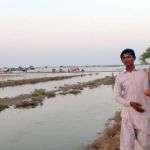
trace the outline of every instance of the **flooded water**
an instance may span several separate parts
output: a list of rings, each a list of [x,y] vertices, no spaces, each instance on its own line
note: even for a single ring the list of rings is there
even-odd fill
[[[37,68],[31,72],[26,73],[20,72],[14,72],[10,74],[9,73],[7,74],[0,74],[0,80],[4,81],[9,80],[13,80],[28,79],[33,78],[48,77],[63,76],[67,76],[81,74],[81,72],[75,72],[69,73],[67,72],[68,68],[68,67],[61,68],[65,73],[61,72],[51,73],[51,72],[53,68],[51,67],[45,68],[39,67]],[[83,73],[96,72],[116,72],[121,70],[123,68],[119,66],[120,67],[102,67],[98,66],[100,67],[82,66],[84,67],[80,67],[79,66],[80,70],[84,70],[85,72]],[[58,67],[54,68],[57,70],[61,69]]]
[[[85,82],[99,78],[102,78],[106,76],[107,75],[111,75],[111,72],[100,72],[97,76],[94,72],[92,75],[89,75],[81,77],[76,77],[69,79],[60,80],[56,81],[43,82],[34,84],[29,84],[17,86],[11,87],[0,88],[0,96],[1,98],[5,97],[9,97],[16,96],[22,94],[30,93],[31,92],[35,90],[33,89],[40,89],[40,88],[48,90],[52,90],[56,89],[60,86],[64,86],[64,84],[74,84],[78,82]]]
[[[11,74],[0,74],[0,79],[1,81],[14,80],[28,79],[35,78],[49,77],[64,76],[69,76],[81,74],[82,73],[15,73]]]
[[[33,78],[48,77],[63,76],[67,76],[81,74],[81,72],[68,73],[68,71],[67,73],[68,67],[63,67],[60,69],[64,70],[65,73],[58,72],[54,73],[51,73],[51,72],[53,68],[54,67],[43,68],[45,67],[37,67],[36,69],[31,72],[26,73],[20,72],[16,72],[9,74],[10,73],[4,74],[0,74],[0,81],[12,80],[27,79]],[[113,66],[115,67],[106,66],[108,67],[104,66],[94,66],[96,67],[88,66],[81,66],[83,67],[79,67],[81,71],[82,69],[86,72],[84,73],[93,72],[118,72],[122,70],[123,70],[124,67],[122,66]],[[136,65],[136,68],[149,68],[149,65]],[[59,67],[55,67],[56,70],[58,70],[61,68]]]
[[[97,134],[97,133],[102,131],[104,127],[104,124],[108,118],[113,117],[114,113],[118,108],[114,100],[112,86],[101,86],[95,89],[86,89],[80,94],[76,96],[72,95],[62,96],[58,96],[54,98],[48,99],[45,100],[43,106],[40,106],[33,109],[15,109],[11,108],[0,113],[0,149],[3,150],[65,150],[78,150],[82,145],[86,144],[94,138]]]

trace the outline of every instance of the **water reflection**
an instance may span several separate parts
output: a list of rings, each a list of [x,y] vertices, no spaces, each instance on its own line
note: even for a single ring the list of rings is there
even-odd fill
[[[16,96],[22,94],[30,93],[31,92],[35,90],[33,89],[40,89],[40,88],[48,90],[52,90],[56,89],[60,86],[64,86],[64,84],[74,84],[78,82],[85,82],[96,79],[97,78],[102,78],[106,76],[107,75],[111,75],[111,72],[106,72],[97,74],[94,73],[90,76],[76,77],[69,79],[54,81],[43,82],[34,84],[30,84],[22,85],[11,87],[0,88],[0,96],[1,98],[5,97],[9,97]]]
[[[76,96],[72,95],[62,96],[57,96],[57,97],[45,100],[43,106],[39,106],[33,109],[9,109],[1,112],[0,117],[0,134],[1,132],[0,141],[0,149],[5,150],[24,150],[28,149],[37,150],[77,150],[81,145],[85,144],[95,137],[97,132],[103,129],[105,123],[108,118],[112,117],[117,108],[116,102],[114,101],[113,94],[111,86],[101,86],[93,90],[86,89],[80,94]]]

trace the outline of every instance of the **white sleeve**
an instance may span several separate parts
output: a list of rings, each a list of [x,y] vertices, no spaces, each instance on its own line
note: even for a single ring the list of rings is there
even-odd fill
[[[128,101],[128,100],[123,98],[122,95],[122,86],[118,78],[119,77],[116,77],[114,89],[115,98],[117,102],[121,104],[122,106],[129,107],[130,105],[130,101]]]

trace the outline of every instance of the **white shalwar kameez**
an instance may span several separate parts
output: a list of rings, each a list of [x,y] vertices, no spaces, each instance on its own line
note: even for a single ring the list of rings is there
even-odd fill
[[[120,103],[122,107],[121,116],[122,120],[121,125],[120,146],[120,150],[134,150],[134,144],[136,139],[141,146],[143,150],[150,150],[150,98],[144,95],[144,90],[148,88],[149,87],[149,83],[148,76],[147,72],[143,70],[134,70],[131,72],[124,71],[119,74],[116,78],[114,90],[116,98],[116,101]],[[134,110],[130,105],[130,101],[134,101],[140,103],[145,111],[144,113],[141,113]]]

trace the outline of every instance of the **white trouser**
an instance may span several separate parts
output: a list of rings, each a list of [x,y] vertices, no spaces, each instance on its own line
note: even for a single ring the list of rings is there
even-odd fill
[[[135,127],[136,128],[133,122],[134,118],[131,122],[131,120],[127,118],[123,118],[121,122],[121,127],[120,144],[120,150],[136,150],[134,146],[135,146],[135,139],[137,139],[138,143],[139,143],[141,148],[144,150],[150,150],[150,134],[148,134],[148,132],[144,132],[147,131],[148,131],[150,127],[150,125],[148,122],[147,125],[146,124],[146,122],[143,122],[144,125],[146,125],[145,127],[145,131],[139,130],[138,131],[137,129],[135,133]],[[136,136],[137,134],[137,138]]]
[[[120,150],[134,150],[135,136],[135,131],[133,125],[129,119],[127,118],[123,118],[121,122],[121,128],[120,143]]]
[[[138,141],[141,146],[143,149],[144,150],[150,150],[150,135],[145,132],[139,131],[138,134]]]

